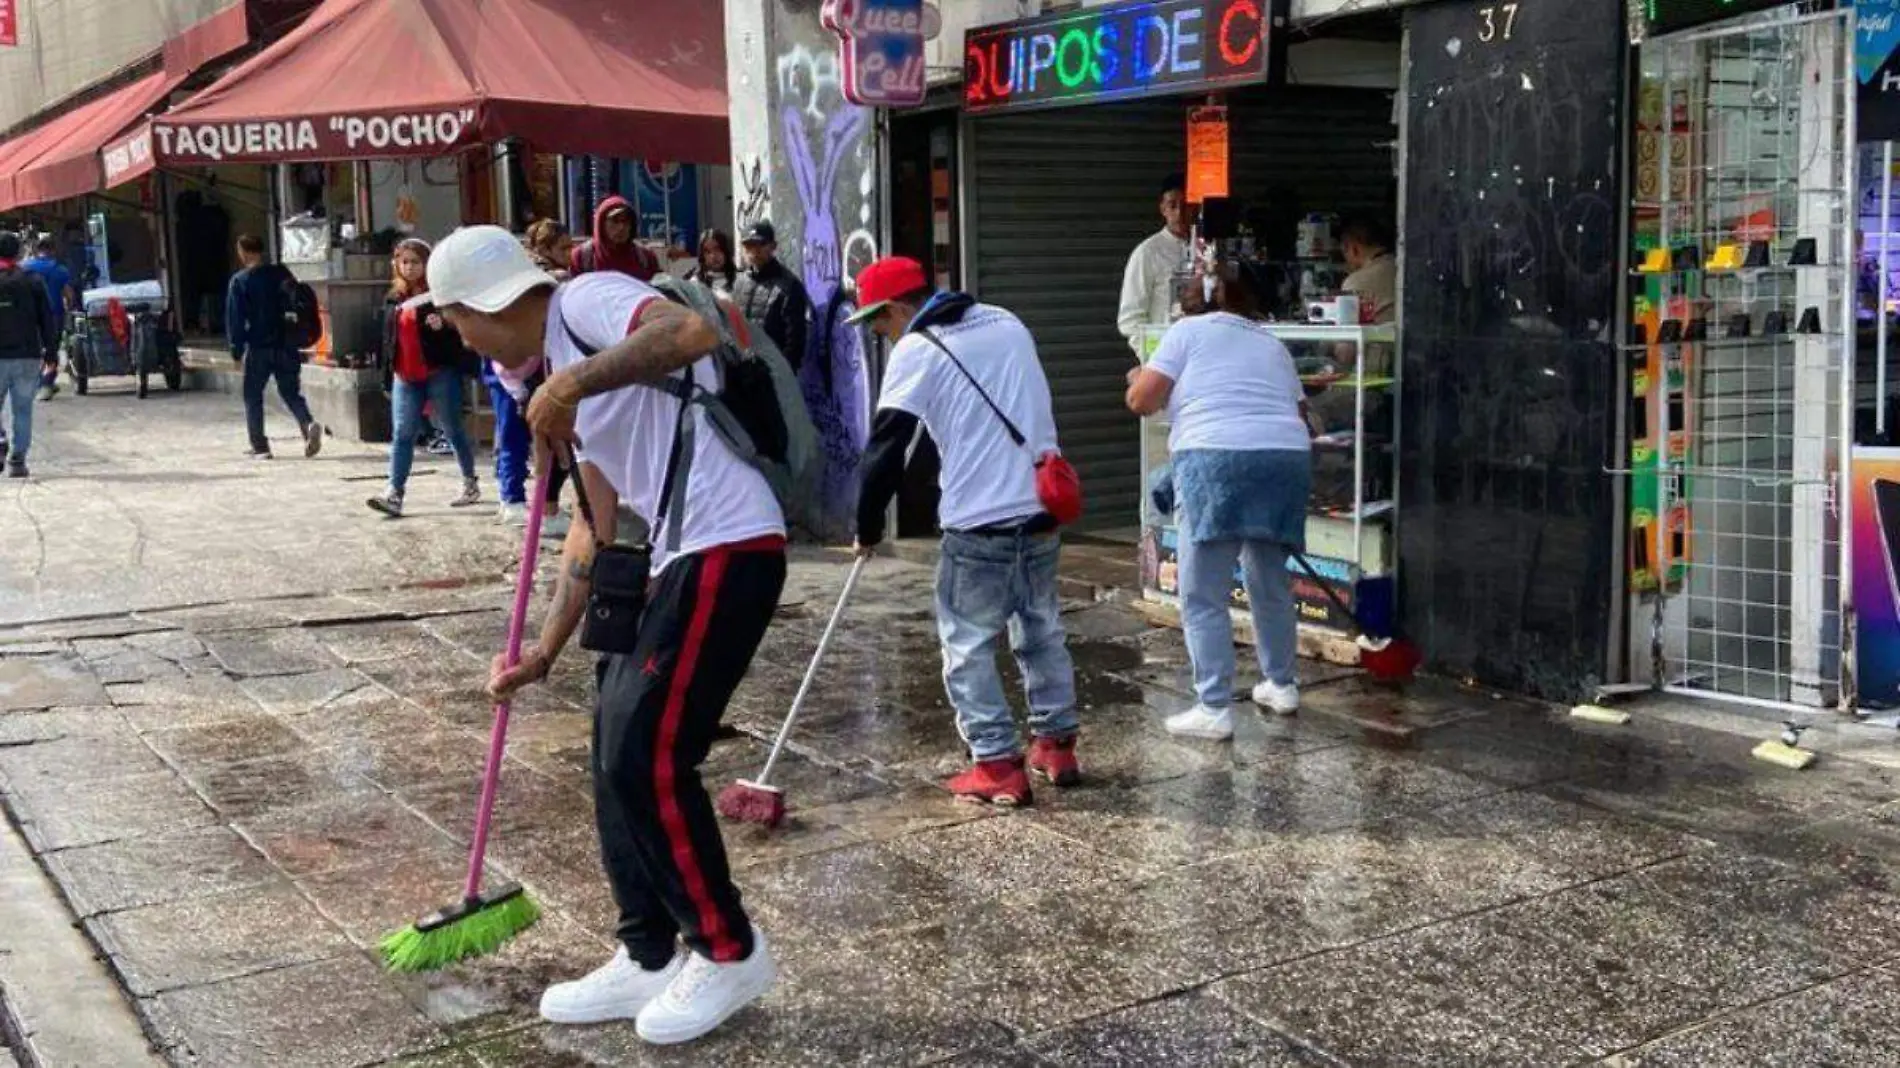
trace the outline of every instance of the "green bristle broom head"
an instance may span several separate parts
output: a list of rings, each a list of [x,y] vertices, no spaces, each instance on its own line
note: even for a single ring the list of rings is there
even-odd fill
[[[432,971],[466,959],[493,953],[539,919],[539,906],[518,886],[510,885],[439,912],[384,937],[379,944],[387,969],[400,972]]]

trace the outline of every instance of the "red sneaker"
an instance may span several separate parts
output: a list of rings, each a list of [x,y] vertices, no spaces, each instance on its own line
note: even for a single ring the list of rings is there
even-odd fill
[[[1028,769],[1059,788],[1078,785],[1082,777],[1075,753],[1077,737],[1073,735],[1066,738],[1034,738],[1028,759]]]
[[[1030,783],[1020,756],[979,762],[963,773],[952,778],[945,785],[959,799],[1005,807],[1025,806],[1034,803]]]

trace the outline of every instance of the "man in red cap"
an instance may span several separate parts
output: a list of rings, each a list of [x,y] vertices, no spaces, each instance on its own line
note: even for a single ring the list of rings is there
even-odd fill
[[[1032,742],[1026,767],[1059,787],[1078,783],[1076,687],[1056,590],[1060,537],[1037,492],[1037,459],[1058,450],[1050,391],[1030,332],[1014,314],[961,293],[933,293],[924,269],[916,260],[893,256],[870,264],[857,278],[860,309],[849,321],[867,324],[893,344],[864,460],[857,526],[858,552],[867,556],[883,539],[886,510],[902,483],[905,456],[921,424],[942,451],[940,515],[943,537],[937,583],[937,613],[948,694],[975,764],[947,784],[957,797],[1002,806],[1028,805],[1033,798],[1018,733],[995,660],[1007,635],[1027,689]]]

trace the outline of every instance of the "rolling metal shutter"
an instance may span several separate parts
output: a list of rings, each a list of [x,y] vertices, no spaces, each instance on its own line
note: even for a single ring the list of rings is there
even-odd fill
[[[967,275],[972,293],[1017,313],[1033,332],[1050,383],[1062,448],[1084,477],[1090,529],[1133,528],[1138,521],[1139,469],[1138,423],[1124,408],[1125,378],[1134,356],[1114,328],[1124,267],[1134,247],[1160,227],[1156,206],[1161,180],[1183,166],[1187,99],[1178,97],[971,119],[966,138]],[[1349,214],[1392,211],[1391,94],[1349,89],[1262,89],[1231,94],[1232,191],[1253,206],[1271,193],[1295,200],[1300,208]]]

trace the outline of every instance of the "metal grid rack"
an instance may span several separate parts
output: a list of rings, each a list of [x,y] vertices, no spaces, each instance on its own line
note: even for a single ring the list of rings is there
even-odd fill
[[[1663,346],[1665,362],[1684,384],[1682,403],[1659,404],[1649,413],[1656,441],[1670,443],[1671,460],[1637,476],[1655,478],[1663,514],[1687,512],[1687,531],[1657,530],[1659,555],[1682,561],[1681,577],[1653,594],[1653,682],[1673,692],[1775,706],[1819,707],[1839,699],[1841,687],[1841,558],[1844,398],[1851,387],[1850,349],[1854,330],[1853,273],[1852,41],[1845,13],[1795,15],[1790,8],[1759,20],[1644,42],[1644,76],[1663,79],[1665,100],[1685,91],[1694,115],[1686,160],[1665,152],[1659,209],[1663,249],[1694,249],[1694,262],[1672,262],[1663,282],[1664,301],[1691,340]],[[1766,262],[1710,269],[1715,250],[1766,244]]]

